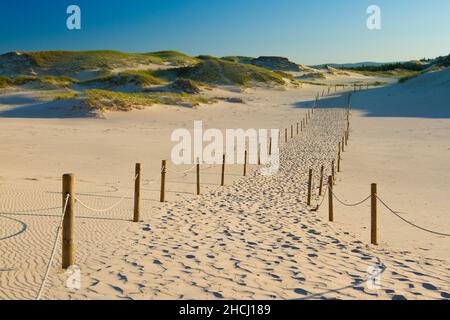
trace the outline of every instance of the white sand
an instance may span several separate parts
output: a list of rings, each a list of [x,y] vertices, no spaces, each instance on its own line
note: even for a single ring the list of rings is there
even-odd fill
[[[247,101],[246,105],[223,103],[191,109],[177,107],[157,106],[144,110],[106,115],[107,119],[68,118],[63,104],[55,113],[55,103],[36,107],[28,92],[0,96],[0,115],[2,150],[0,157],[3,169],[0,175],[0,216],[2,228],[0,232],[0,299],[33,299],[42,280],[58,221],[61,206],[60,177],[65,171],[77,174],[77,192],[81,200],[97,208],[109,207],[123,196],[128,196],[114,211],[103,213],[93,213],[77,205],[77,263],[81,266],[83,287],[79,292],[69,292],[64,285],[66,277],[60,269],[59,250],[43,297],[52,299],[79,298],[97,299],[232,298],[303,298],[312,294],[327,298],[449,298],[448,240],[423,234],[388,216],[381,219],[380,247],[367,246],[368,234],[361,226],[365,221],[351,215],[369,216],[365,206],[355,210],[336,207],[336,224],[328,224],[325,218],[326,206],[318,213],[309,212],[304,204],[307,169],[328,161],[335,150],[322,146],[337,146],[337,133],[342,134],[343,122],[330,121],[330,112],[317,112],[314,124],[306,133],[284,148],[283,170],[278,177],[266,178],[256,174],[241,180],[242,167],[230,167],[226,188],[219,188],[220,167],[210,168],[202,176],[205,186],[204,195],[198,199],[192,195],[195,190],[194,175],[169,175],[168,204],[158,204],[158,177],[160,160],[169,158],[171,146],[169,138],[173,129],[183,127],[192,128],[194,120],[204,120],[205,127],[226,128],[282,128],[303,118],[305,110],[291,106],[301,106],[304,100],[308,105],[321,87],[306,86],[286,91],[257,89],[231,95],[242,97]],[[411,212],[407,217],[432,229],[449,231],[448,177],[443,174],[446,158],[438,156],[449,137],[446,120],[395,119],[396,130],[384,131],[383,126],[393,120],[381,118],[361,118],[355,112],[352,118],[352,138],[335,191],[350,200],[365,195],[372,181],[378,182],[381,193],[397,210]],[[144,170],[143,203],[143,224],[131,224],[134,162],[142,162]],[[379,259],[387,268],[382,277],[382,290],[372,292],[356,280],[366,280],[366,269]],[[430,145],[427,156],[407,144],[408,140]],[[420,123],[433,134],[427,137],[401,128],[414,128]],[[406,169],[422,165],[423,171]],[[341,287],[346,289],[323,293]]]

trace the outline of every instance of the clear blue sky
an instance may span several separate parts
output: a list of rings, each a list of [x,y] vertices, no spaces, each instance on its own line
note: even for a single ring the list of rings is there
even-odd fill
[[[67,50],[112,49],[130,52],[146,52],[160,50],[178,50],[191,55],[208,54],[217,56],[232,55],[277,55],[286,56],[300,63],[313,64],[330,62],[391,61],[405,60],[442,55],[450,53],[450,0],[424,0],[266,0],[107,0],[0,0],[0,53],[16,50],[27,51],[56,49]],[[66,9],[69,4],[78,4],[82,11],[82,31],[69,31],[66,27]],[[373,3],[382,8],[382,31],[369,31],[366,27],[366,8]]]

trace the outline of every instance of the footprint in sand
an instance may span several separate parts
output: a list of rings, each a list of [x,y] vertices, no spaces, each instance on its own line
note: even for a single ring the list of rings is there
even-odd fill
[[[436,291],[438,290],[437,287],[434,286],[434,285],[426,283],[423,283],[422,286],[426,289],[432,291]]]
[[[299,295],[307,296],[309,294],[306,290],[300,289],[294,289],[294,293],[298,294]]]

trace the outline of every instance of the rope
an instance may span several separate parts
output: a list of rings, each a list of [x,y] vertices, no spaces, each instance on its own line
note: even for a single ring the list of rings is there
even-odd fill
[[[106,212],[111,210],[115,208],[122,203],[125,198],[126,197],[123,197],[116,203],[110,207],[103,209],[96,209],[89,206],[82,202],[79,198],[75,197],[76,202],[87,209],[92,211],[101,213],[102,212]]]
[[[317,204],[317,210],[321,207],[326,198],[327,192],[328,192],[328,188],[325,188],[325,192],[323,196],[322,200],[320,204]]]
[[[388,206],[384,201],[377,196],[377,199],[391,212],[400,219],[407,223],[408,224],[421,230],[426,232],[442,236],[450,237],[450,234],[443,233],[434,231],[429,229],[427,229],[411,222],[400,216],[399,212],[395,211]]]
[[[187,170],[183,171],[178,172],[180,171],[171,170],[170,168],[166,168],[167,171],[175,174],[181,174],[179,175],[185,174],[189,172],[195,168],[196,168],[196,165],[193,165],[192,167]]]
[[[359,202],[353,204],[349,204],[342,201],[338,198],[332,190],[329,191],[333,194],[333,197],[340,203],[345,206],[349,207],[353,207],[358,206],[362,204],[371,198],[371,195],[370,195],[366,198]],[[328,187],[327,189],[329,189]]]
[[[53,246],[51,256],[47,266],[47,268],[37,295],[36,300],[40,300],[42,292],[45,286],[50,270],[55,253],[60,234],[59,230],[60,231],[62,227],[63,221],[66,211],[70,195],[71,194],[67,194],[63,211],[61,215],[60,222],[58,226],[57,232]]]

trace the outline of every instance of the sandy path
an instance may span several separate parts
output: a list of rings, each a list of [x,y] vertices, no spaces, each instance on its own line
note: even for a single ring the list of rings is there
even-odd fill
[[[344,129],[344,112],[332,110],[316,111],[311,127],[303,134],[282,148],[282,170],[275,177],[265,177],[256,172],[250,177],[189,202],[176,202],[168,203],[147,215],[144,224],[124,224],[122,232],[114,232],[113,239],[102,236],[102,241],[93,238],[91,244],[81,243],[79,262],[83,275],[81,291],[71,292],[64,288],[65,276],[54,268],[44,297],[52,299],[70,298],[77,299],[158,299],[173,298],[194,299],[235,298],[256,299],[339,298],[426,299],[449,298],[449,270],[446,262],[373,246],[334,225],[327,223],[305,206],[306,181],[307,170],[329,162],[336,152],[337,142]],[[365,285],[367,268],[376,264],[380,262],[386,267],[381,279],[382,290],[370,292]],[[7,290],[7,297],[19,298],[19,291]]]

